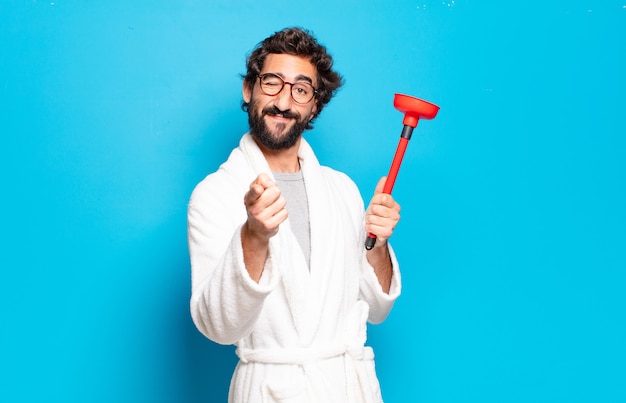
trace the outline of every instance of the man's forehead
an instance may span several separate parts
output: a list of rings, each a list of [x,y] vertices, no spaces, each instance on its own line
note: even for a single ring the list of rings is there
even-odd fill
[[[303,56],[287,54],[275,54],[271,53],[266,58],[263,65],[262,73],[273,73],[279,75],[281,78],[295,80],[303,80],[311,82],[314,82],[317,75],[317,68],[311,63],[309,59]]]

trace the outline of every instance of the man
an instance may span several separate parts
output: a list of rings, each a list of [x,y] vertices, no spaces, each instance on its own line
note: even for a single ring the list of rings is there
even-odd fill
[[[275,33],[265,40],[249,55],[243,85],[243,109],[248,112],[250,129],[218,171],[205,178],[192,193],[188,213],[188,229],[192,274],[191,315],[201,333],[217,343],[237,345],[238,364],[232,378],[229,395],[229,402],[382,402],[371,347],[365,347],[366,322],[379,323],[385,319],[400,291],[400,277],[397,260],[387,242],[399,219],[399,206],[390,195],[381,193],[384,182],[382,177],[366,212],[356,185],[345,175],[319,164],[311,148],[302,136],[341,85],[342,78],[334,71],[332,58],[310,33],[296,27]],[[377,235],[377,242],[373,250],[365,251],[364,242],[367,232]]]

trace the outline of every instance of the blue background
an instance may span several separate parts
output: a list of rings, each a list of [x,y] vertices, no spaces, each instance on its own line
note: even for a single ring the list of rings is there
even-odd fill
[[[370,341],[377,353],[377,366],[386,402],[626,402],[626,112],[626,2],[569,0],[513,2],[463,1],[356,1],[266,2],[5,0],[0,3],[0,109],[2,197],[0,400],[8,402],[224,402],[235,359],[232,347],[215,345],[195,330],[189,316],[190,272],[186,242],[186,204],[194,185],[220,165],[248,125],[239,103],[245,55],[263,38],[286,26],[306,26],[331,50],[347,83],[306,136],[322,162],[352,175],[367,201],[378,178],[387,172],[401,129],[402,115],[391,106],[394,92],[411,94],[441,105],[437,118],[419,123],[407,151],[393,195],[403,205],[403,218],[393,240],[403,269],[404,291],[387,322],[370,328]]]

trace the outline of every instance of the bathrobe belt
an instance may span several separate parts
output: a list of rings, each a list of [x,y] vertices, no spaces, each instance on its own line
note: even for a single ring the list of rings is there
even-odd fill
[[[349,358],[360,361],[366,361],[375,359],[372,347],[362,346],[351,347],[343,345],[330,345],[318,347],[300,348],[253,349],[246,348],[241,341],[235,352],[242,363],[254,362],[272,364],[284,364],[303,365],[323,360],[346,355]]]
[[[242,363],[257,362],[267,364],[289,364],[302,366],[306,373],[310,371],[317,372],[315,365],[310,365],[323,360],[342,356],[345,364],[344,368],[346,379],[346,401],[352,402],[375,403],[371,396],[366,393],[360,398],[356,397],[362,395],[357,391],[366,389],[368,381],[367,371],[363,366],[357,365],[357,361],[373,361],[374,355],[371,347],[359,345],[352,347],[337,345],[330,345],[322,347],[302,348],[258,349],[250,349],[243,347],[243,339],[235,351]]]

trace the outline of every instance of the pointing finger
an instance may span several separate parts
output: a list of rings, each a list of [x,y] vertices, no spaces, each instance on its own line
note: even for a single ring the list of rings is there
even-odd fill
[[[266,173],[262,173],[255,179],[254,183],[256,183],[260,185],[265,189],[275,185],[275,184]]]
[[[264,187],[259,184],[253,182],[250,186],[249,190],[246,194],[245,197],[245,201],[249,203],[252,203],[259,199],[262,194],[265,191]]]
[[[276,185],[272,181],[267,174],[260,174],[250,185],[249,190],[244,197],[244,201],[247,203],[252,203],[258,200],[263,194],[267,189]]]

